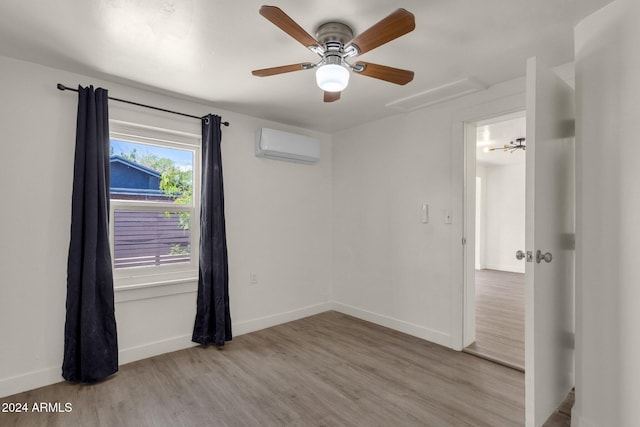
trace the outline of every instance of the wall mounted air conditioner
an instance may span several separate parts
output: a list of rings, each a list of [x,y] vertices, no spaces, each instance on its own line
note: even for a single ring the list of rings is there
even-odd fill
[[[255,152],[255,156],[273,159],[305,163],[314,163],[318,161],[320,157],[320,141],[316,139],[306,136],[267,128],[261,128],[256,131]]]

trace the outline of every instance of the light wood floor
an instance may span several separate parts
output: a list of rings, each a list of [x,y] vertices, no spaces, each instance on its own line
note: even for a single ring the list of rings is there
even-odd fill
[[[404,334],[335,312],[327,312],[318,315],[237,337],[222,349],[196,347],[124,365],[113,378],[94,385],[60,383],[1,399],[0,402],[59,402],[72,404],[72,411],[67,413],[44,413],[0,414],[1,426],[370,426],[518,426],[524,423],[524,378],[521,372],[460,352],[456,352]],[[562,420],[549,426],[567,426]]]
[[[476,270],[475,278],[476,300],[476,341],[464,351],[481,356],[515,368],[524,371],[524,362],[525,284],[524,274],[490,270]]]

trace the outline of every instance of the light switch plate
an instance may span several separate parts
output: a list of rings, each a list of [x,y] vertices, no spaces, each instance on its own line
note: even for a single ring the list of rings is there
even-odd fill
[[[424,203],[423,205],[422,203],[421,218],[421,222],[425,224],[427,224],[429,221],[429,209],[428,204]]]

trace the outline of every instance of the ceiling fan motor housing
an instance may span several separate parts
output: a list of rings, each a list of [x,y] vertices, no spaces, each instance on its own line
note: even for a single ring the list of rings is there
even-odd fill
[[[325,65],[330,64],[339,65],[351,69],[355,68],[345,61],[345,58],[357,55],[357,49],[354,45],[345,50],[345,44],[353,39],[353,30],[347,24],[332,21],[320,25],[316,31],[316,38],[322,47],[322,51],[321,55],[323,59],[320,65]],[[355,71],[361,71],[360,69]]]
[[[316,37],[319,42],[324,45],[330,42],[337,42],[343,45],[353,39],[353,31],[348,25],[338,22],[327,22],[319,26],[316,32]]]

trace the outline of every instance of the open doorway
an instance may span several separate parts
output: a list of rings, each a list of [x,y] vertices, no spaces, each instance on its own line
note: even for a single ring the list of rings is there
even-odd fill
[[[470,160],[475,159],[475,164],[468,168],[468,172],[475,171],[475,198],[467,198],[466,213],[475,218],[475,238],[473,247],[467,247],[466,263],[473,263],[468,270],[474,272],[467,275],[467,286],[473,286],[475,291],[465,314],[475,316],[475,339],[463,351],[524,371],[525,311],[525,290],[524,261],[515,259],[516,250],[524,250],[525,236],[525,189],[526,121],[524,111],[493,118],[475,123],[475,140],[472,147],[468,152]]]

